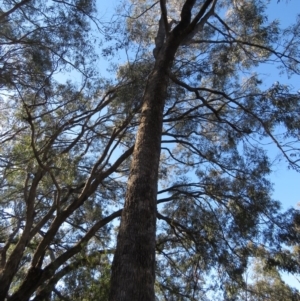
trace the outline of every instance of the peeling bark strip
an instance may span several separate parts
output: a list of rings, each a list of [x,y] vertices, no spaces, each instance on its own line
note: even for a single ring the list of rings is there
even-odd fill
[[[155,301],[154,291],[155,273],[155,246],[156,224],[156,201],[162,125],[162,118],[168,83],[168,74],[176,52],[183,39],[194,30],[197,24],[205,15],[207,9],[214,0],[206,0],[195,18],[191,23],[191,12],[196,0],[187,0],[183,6],[179,23],[168,36],[164,44],[157,49],[156,62],[147,84],[144,96],[140,123],[137,135],[127,190],[125,204],[122,215],[116,250],[112,267],[110,301]]]

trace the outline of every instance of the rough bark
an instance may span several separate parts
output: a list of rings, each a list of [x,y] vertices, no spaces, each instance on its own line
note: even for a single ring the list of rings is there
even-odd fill
[[[121,300],[154,300],[155,260],[156,202],[158,168],[160,153],[160,145],[162,122],[162,116],[168,79],[167,72],[169,66],[162,60],[162,65],[157,64],[149,78],[144,97],[144,101],[139,129],[137,136],[128,184],[125,206],[122,216],[120,228],[118,236],[118,243],[113,263],[112,272],[110,300],[118,301]]]
[[[117,246],[112,266],[111,287],[109,301],[130,301],[134,300],[145,301],[155,301],[154,289],[155,275],[155,246],[156,224],[156,204],[159,160],[160,154],[163,111],[168,83],[168,74],[176,52],[184,37],[191,33],[197,23],[193,20],[195,24],[191,27],[191,12],[196,0],[187,0],[183,6],[181,13],[181,20],[168,36],[164,44],[156,49],[155,54],[156,61],[152,72],[149,76],[144,96],[140,122],[135,145],[125,201],[117,242]],[[196,17],[199,21],[205,13],[212,0],[206,0]]]

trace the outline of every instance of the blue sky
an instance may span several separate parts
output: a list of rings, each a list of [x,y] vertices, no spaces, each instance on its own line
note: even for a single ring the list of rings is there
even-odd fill
[[[282,160],[281,162],[274,165],[273,168],[274,171],[270,178],[274,185],[274,190],[273,197],[277,200],[281,201],[284,209],[291,207],[295,207],[298,202],[300,202],[300,173],[297,172],[288,168],[287,164]],[[269,5],[268,14],[269,21],[275,19],[280,20],[280,25],[285,27],[293,23],[296,19],[296,15],[300,13],[300,0],[281,0],[278,4],[276,0],[272,0]],[[265,81],[268,77],[268,83],[277,81],[285,83],[294,87],[296,91],[300,89],[300,82],[299,77],[294,76],[288,79],[285,75],[279,76],[271,69],[265,71]],[[273,157],[280,152],[274,146],[270,152],[271,157]]]

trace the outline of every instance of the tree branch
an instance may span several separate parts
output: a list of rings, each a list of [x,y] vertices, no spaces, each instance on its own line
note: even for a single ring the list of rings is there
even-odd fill
[[[22,0],[22,1],[18,3],[12,8],[6,12],[0,15],[0,24],[3,20],[4,22],[6,17],[7,17],[19,8],[27,3],[31,1],[32,0]]]

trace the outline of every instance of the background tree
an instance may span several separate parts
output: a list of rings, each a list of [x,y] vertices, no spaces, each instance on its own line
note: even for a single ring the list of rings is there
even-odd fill
[[[116,96],[114,91],[104,80],[92,78],[96,74],[93,66],[96,56],[91,45],[92,27],[100,24],[95,14],[94,2],[69,1],[22,1],[14,7],[14,2],[7,1],[2,8],[1,23],[1,86],[2,90],[1,107],[3,116],[1,131],[1,251],[0,300],[28,300],[33,295],[36,300],[42,300],[57,292],[55,287],[60,279],[68,274],[94,260],[95,255],[106,254],[109,237],[107,223],[121,213],[107,211],[106,204],[99,205],[102,201],[113,202],[123,188],[111,178],[109,182],[110,189],[96,191],[100,182],[105,186],[104,179],[129,156],[131,149],[116,158],[115,164],[107,165],[114,149],[119,146],[125,122],[129,133],[130,117],[113,115],[105,108]],[[59,81],[58,72],[77,74],[78,83],[64,82]],[[92,237],[93,241],[88,247],[89,252],[79,255]],[[106,171],[103,179],[100,172],[104,167]],[[101,240],[101,244],[95,243],[96,239]]]
[[[95,3],[88,1],[49,1],[42,4],[34,0],[17,3],[6,1],[2,8],[0,37],[1,47],[1,145],[0,149],[1,179],[1,218],[0,231],[1,255],[0,300],[92,300],[107,299],[110,285],[110,300],[154,300],[154,294],[160,300],[206,300],[220,296],[222,300],[246,289],[245,272],[263,244],[265,260],[274,266],[286,268],[288,262],[298,263],[291,254],[285,262],[277,260],[289,251],[286,247],[292,223],[289,214],[280,214],[280,204],[270,198],[272,187],[267,179],[272,167],[260,139],[269,139],[278,147],[292,168],[298,169],[299,115],[299,94],[290,87],[278,82],[266,89],[262,88],[260,77],[252,70],[261,63],[272,62],[291,74],[299,75],[299,20],[283,31],[277,21],[267,21],[264,1],[170,1],[125,3],[119,16],[107,26],[96,18]],[[94,38],[96,28],[103,33],[102,54],[109,58],[125,49],[128,62],[114,63],[111,68],[112,79],[106,79],[97,74]],[[108,281],[113,255],[112,280]],[[122,212],[122,219],[119,229],[116,223]],[[67,80],[58,75],[63,72]],[[118,233],[118,245],[114,247]]]
[[[280,275],[278,271],[274,266],[270,267],[267,267],[266,263],[260,260],[256,260],[254,264],[253,269],[251,273],[253,275],[249,275],[247,281],[244,291],[235,293],[234,298],[232,295],[231,299],[238,300],[260,301],[261,300],[289,300],[291,301],[296,300],[300,300],[299,292],[295,289],[290,287],[282,280]]]

